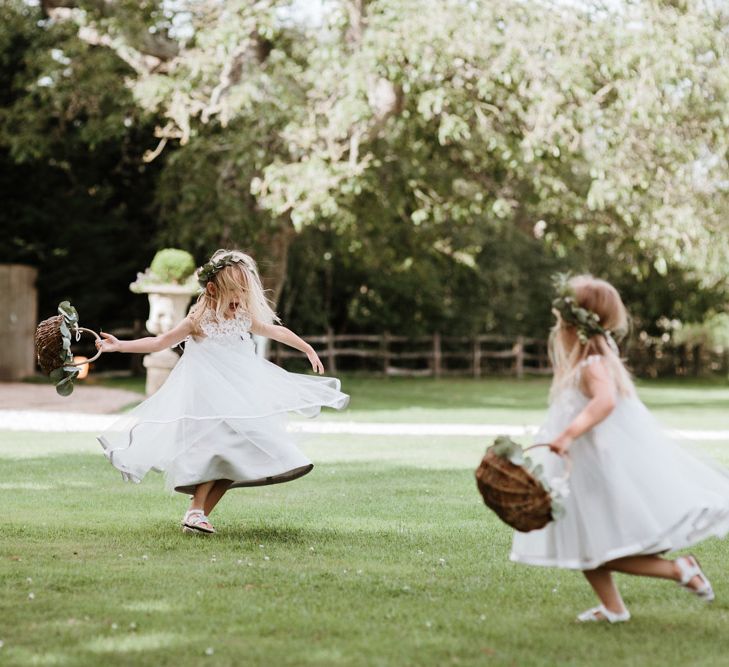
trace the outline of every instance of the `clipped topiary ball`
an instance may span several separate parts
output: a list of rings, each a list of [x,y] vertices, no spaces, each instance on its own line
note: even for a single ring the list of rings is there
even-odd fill
[[[181,284],[195,272],[196,268],[195,260],[191,254],[184,250],[172,248],[167,248],[158,251],[151,262],[150,269],[151,273],[163,283],[170,283]]]

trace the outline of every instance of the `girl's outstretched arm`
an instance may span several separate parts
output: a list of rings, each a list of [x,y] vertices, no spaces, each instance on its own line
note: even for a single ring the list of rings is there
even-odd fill
[[[171,330],[161,335],[152,337],[146,337],[134,340],[120,340],[108,333],[100,332],[104,340],[96,342],[96,347],[104,352],[151,353],[173,347],[193,333],[192,321],[186,317],[183,321]]]
[[[322,363],[318,356],[312,347],[296,334],[284,326],[270,324],[266,324],[253,320],[252,324],[250,329],[252,333],[272,339],[285,344],[306,354],[311,364],[314,371],[320,374],[324,374],[324,368]]]
[[[583,388],[591,400],[567,427],[563,433],[550,444],[550,449],[556,453],[561,454],[566,453],[573,440],[587,432],[607,417],[615,407],[616,401],[614,384],[607,369],[601,361],[584,366],[582,374]]]

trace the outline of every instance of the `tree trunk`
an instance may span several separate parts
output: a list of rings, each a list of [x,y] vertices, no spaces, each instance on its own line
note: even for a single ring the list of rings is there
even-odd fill
[[[269,233],[263,234],[259,242],[263,252],[262,259],[259,263],[259,269],[262,281],[268,297],[275,306],[279,301],[287,276],[288,251],[296,233],[289,217],[281,219],[279,226]],[[268,350],[268,339],[256,335],[256,348],[258,356],[266,357]]]
[[[280,225],[269,233],[263,235],[260,241],[263,253],[263,259],[259,265],[262,280],[270,299],[274,304],[278,303],[287,275],[288,251],[296,233],[291,221],[287,218],[281,220]]]

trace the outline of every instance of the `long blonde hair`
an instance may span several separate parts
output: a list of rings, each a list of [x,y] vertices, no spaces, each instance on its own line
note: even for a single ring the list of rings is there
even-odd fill
[[[631,377],[615,345],[610,343],[604,335],[599,334],[591,336],[586,342],[581,342],[576,327],[568,323],[555,310],[557,321],[550,332],[549,343],[549,354],[554,373],[550,396],[553,397],[566,386],[573,385],[578,379],[580,363],[592,355],[600,355],[607,367],[619,394],[625,396],[634,394],[635,390]],[[601,326],[610,331],[614,338],[619,339],[628,333],[629,323],[628,313],[616,288],[608,282],[589,275],[579,275],[571,278],[568,283],[574,292],[577,305],[598,315]]]
[[[241,300],[237,308],[257,321],[268,324],[280,321],[267,297],[259,275],[256,263],[251,256],[237,250],[218,249],[208,261],[214,263],[224,258],[230,258],[231,262],[211,276],[190,312],[196,334],[201,333],[200,323],[204,315],[210,311],[219,321],[225,319],[228,313],[229,304],[237,299]]]

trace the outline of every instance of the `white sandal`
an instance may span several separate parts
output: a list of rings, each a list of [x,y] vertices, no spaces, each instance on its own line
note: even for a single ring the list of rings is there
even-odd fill
[[[187,511],[183,518],[182,525],[183,532],[190,533],[212,534],[216,532],[208,518],[201,509],[192,509]]]
[[[679,570],[680,578],[678,584],[706,602],[711,602],[716,598],[711,584],[706,576],[703,572],[696,558],[692,555],[679,557],[674,561]],[[689,585],[691,581],[694,577],[698,577],[701,583],[700,587],[696,588]]]
[[[598,606],[580,613],[577,617],[578,622],[597,622],[606,621],[610,623],[615,623],[628,621],[631,617],[630,612],[626,609],[622,612],[613,612],[609,610],[603,605]]]

